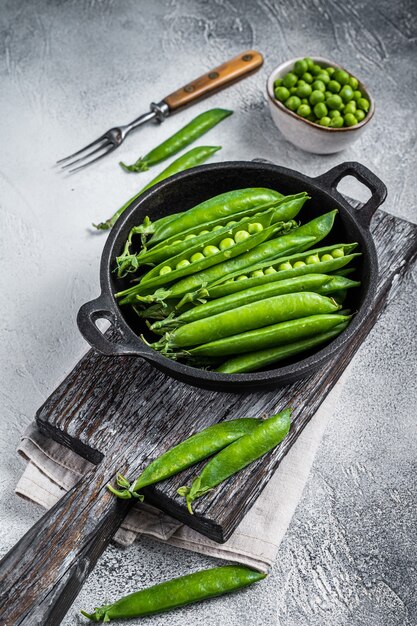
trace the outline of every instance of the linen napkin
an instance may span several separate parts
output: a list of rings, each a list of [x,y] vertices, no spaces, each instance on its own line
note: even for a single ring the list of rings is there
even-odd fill
[[[266,573],[274,562],[279,547],[299,502],[327,424],[336,406],[346,375],[346,371],[280,464],[269,483],[227,543],[219,544],[205,537],[155,508],[144,503],[135,505],[128,514],[121,527],[114,536],[114,542],[127,547],[141,535],[146,535],[175,546],[218,558],[245,564]],[[17,494],[38,504],[47,509],[51,507],[92,467],[90,463],[62,445],[44,436],[38,430],[33,422],[23,434],[18,450],[19,455],[28,463],[16,487]]]

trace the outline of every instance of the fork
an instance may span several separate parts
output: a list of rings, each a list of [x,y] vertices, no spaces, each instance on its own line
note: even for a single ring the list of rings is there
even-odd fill
[[[151,120],[161,123],[173,112],[200,99],[228,86],[254,72],[263,65],[263,56],[255,50],[249,50],[242,53],[210,71],[172,93],[157,103],[151,103],[149,112],[145,113],[128,124],[114,127],[107,131],[97,139],[78,151],[58,161],[62,168],[69,172],[75,172],[99,160],[119,147],[130,132]],[[81,164],[73,167],[77,163]]]

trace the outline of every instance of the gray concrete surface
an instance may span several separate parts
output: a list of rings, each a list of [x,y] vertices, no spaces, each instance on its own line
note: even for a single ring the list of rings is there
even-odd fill
[[[16,498],[12,492],[23,466],[14,454],[20,434],[40,405],[86,349],[75,323],[77,307],[98,293],[98,264],[105,236],[92,233],[88,224],[108,216],[155,173],[128,176],[116,166],[120,158],[129,162],[183,125],[195,114],[215,105],[233,108],[236,114],[207,137],[208,143],[224,145],[218,159],[249,159],[259,155],[315,176],[342,160],[359,160],[373,170],[388,184],[389,196],[385,210],[417,222],[415,85],[417,12],[414,0],[336,3],[332,0],[184,1],[7,0],[0,4],[0,288],[1,298],[0,349],[0,493],[0,551],[4,554],[42,513],[37,507]],[[417,578],[415,457],[417,448],[415,331],[417,320],[414,273],[394,304],[379,323],[353,362],[343,394],[321,447],[308,484],[269,578],[257,587],[233,596],[142,621],[153,626],[192,624],[240,626],[409,626],[417,624],[416,586]],[[365,81],[377,100],[376,119],[358,143],[341,155],[318,157],[302,152],[284,141],[270,119],[264,95],[265,79],[274,66],[287,58],[308,53],[327,56],[345,65]],[[251,78],[155,128],[151,126],[138,132],[114,155],[76,176],[65,177],[52,167],[54,161],[92,140],[110,125],[130,120],[149,104],[207,68],[253,45],[267,57],[263,69]],[[211,565],[213,560],[144,540],[124,551],[111,547],[103,556],[65,620],[65,626],[81,623],[78,612],[140,586]]]

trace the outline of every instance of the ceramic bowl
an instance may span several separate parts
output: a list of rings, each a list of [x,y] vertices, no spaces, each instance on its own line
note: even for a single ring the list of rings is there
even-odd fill
[[[284,104],[277,100],[274,95],[274,81],[282,77],[290,71],[298,59],[294,58],[283,63],[274,69],[267,80],[267,96],[272,117],[277,127],[286,139],[298,147],[308,152],[319,154],[328,154],[340,152],[355,142],[363,133],[374,115],[375,103],[367,88],[359,81],[358,87],[370,102],[370,110],[363,121],[352,127],[334,128],[323,127],[303,118],[286,108]],[[338,69],[346,69],[323,57],[313,57],[314,62],[323,67],[334,67]]]

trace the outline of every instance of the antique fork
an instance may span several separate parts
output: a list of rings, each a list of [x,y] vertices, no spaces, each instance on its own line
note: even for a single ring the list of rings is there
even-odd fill
[[[66,171],[74,172],[91,164],[102,158],[117,148],[131,131],[151,120],[162,122],[173,112],[179,109],[230,85],[257,70],[263,63],[263,56],[255,50],[248,50],[217,67],[169,95],[157,103],[151,103],[149,111],[128,124],[112,128],[84,148],[57,162],[63,169],[70,168]],[[76,167],[72,167],[77,163],[81,163]],[[97,154],[94,159],[89,158]]]

